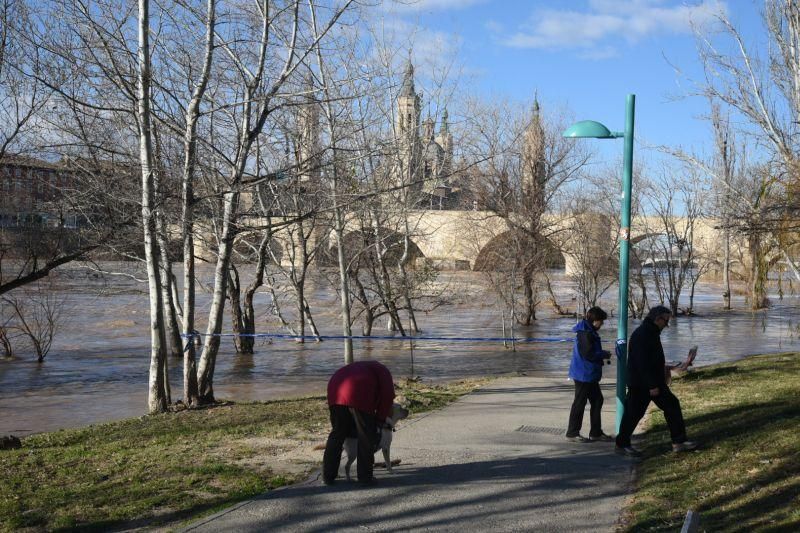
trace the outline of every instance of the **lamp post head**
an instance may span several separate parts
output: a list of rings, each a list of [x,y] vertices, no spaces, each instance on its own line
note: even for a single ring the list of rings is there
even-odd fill
[[[565,130],[562,136],[569,138],[588,138],[611,139],[624,136],[624,134],[610,131],[606,126],[598,122],[590,120],[584,120],[574,124]]]

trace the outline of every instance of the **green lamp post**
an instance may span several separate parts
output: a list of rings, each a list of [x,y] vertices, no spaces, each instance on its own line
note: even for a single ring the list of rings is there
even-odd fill
[[[628,304],[631,207],[632,173],[635,102],[635,95],[628,94],[626,104],[625,132],[613,132],[601,123],[588,120],[575,123],[563,133],[563,137],[577,138],[624,139],[624,151],[620,240],[618,320],[618,328],[616,346],[616,352],[618,360],[617,369],[616,402],[616,430],[618,434],[624,410],[627,378]]]

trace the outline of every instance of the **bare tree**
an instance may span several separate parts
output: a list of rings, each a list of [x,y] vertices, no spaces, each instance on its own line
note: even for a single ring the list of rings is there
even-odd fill
[[[228,164],[225,191],[222,196],[222,214],[219,221],[219,242],[214,280],[214,288],[203,349],[198,368],[198,382],[201,401],[214,401],[213,376],[219,345],[230,258],[238,227],[237,220],[241,190],[245,187],[255,185],[258,180],[247,179],[246,175],[253,153],[254,143],[263,130],[267,121],[283,101],[279,92],[302,63],[318,46],[324,37],[350,8],[354,0],[346,0],[331,10],[328,18],[319,29],[315,17],[304,33],[304,20],[300,12],[300,0],[289,2],[285,10],[275,10],[268,0],[261,0],[249,16],[259,24],[252,28],[241,28],[251,32],[250,39],[256,45],[253,50],[239,52],[233,42],[223,46],[230,59],[230,66],[234,74],[235,116],[237,120],[236,135],[231,141],[232,154],[227,157]],[[274,62],[268,54],[273,39],[285,49],[283,60]],[[314,13],[312,2],[308,8]]]
[[[168,377],[165,371],[167,343],[162,286],[163,281],[160,263],[164,259],[160,256],[156,235],[156,187],[155,174],[156,168],[152,134],[151,91],[150,5],[149,0],[139,0],[138,23],[138,51],[137,86],[138,90],[136,112],[139,135],[139,162],[141,169],[142,223],[144,231],[144,246],[147,269],[150,305],[151,356],[150,362],[148,407],[151,413],[165,411],[168,403],[167,382]]]
[[[737,168],[731,168],[732,174],[718,174],[720,170],[725,171],[725,167],[719,167],[696,156],[680,151],[670,151],[676,156],[712,178],[712,182],[717,191],[717,197],[731,204],[723,205],[725,212],[736,213],[725,220],[722,216],[721,229],[729,231],[726,238],[729,242],[737,238],[742,239],[747,258],[739,261],[749,266],[745,276],[748,281],[748,298],[752,309],[760,309],[768,306],[767,285],[770,265],[782,257],[788,257],[787,248],[780,245],[775,234],[782,235],[771,215],[783,201],[782,193],[784,189],[772,165],[768,163],[748,164],[746,153],[740,148],[735,157],[738,162]],[[730,243],[726,247],[730,255]],[[733,263],[730,256],[727,261]]]
[[[612,218],[602,211],[602,204],[591,201],[587,196],[579,199],[573,210],[570,219],[570,230],[563,249],[574,269],[570,277],[575,284],[581,301],[582,315],[589,308],[597,305],[604,293],[615,283],[618,271],[616,258],[617,246],[615,236],[619,234],[613,230]]]
[[[731,233],[735,216],[734,211],[734,192],[733,188],[734,178],[737,168],[737,151],[728,115],[723,115],[717,103],[711,101],[711,120],[714,133],[717,177],[712,183],[713,190],[715,191],[716,211],[721,221],[723,232],[723,254],[722,261],[723,305],[726,310],[731,309]]]
[[[54,183],[48,183],[43,194],[35,194],[35,187],[42,188],[43,184],[31,178],[12,178],[11,171],[23,167],[33,168],[31,174],[43,171],[42,167],[55,172],[63,169],[44,161],[14,156],[22,154],[28,156],[37,155],[43,150],[42,131],[37,126],[53,92],[36,79],[44,69],[38,49],[25,37],[34,31],[35,22],[31,14],[31,3],[24,0],[0,0],[0,178],[3,182],[2,218],[28,217],[13,229],[3,228],[0,240],[0,295],[30,283],[34,283],[46,277],[59,266],[83,258],[96,247],[97,241],[86,237],[76,238],[78,232],[69,230],[64,222],[47,226],[29,217],[45,214],[55,220],[66,213],[63,191],[57,191]],[[36,198],[36,205],[26,207],[19,205],[21,197]]]
[[[615,163],[598,171],[582,181],[586,194],[591,200],[590,204],[595,213],[609,220],[610,235],[601,238],[609,238],[610,242],[605,252],[609,254],[608,261],[616,270],[618,259],[621,221],[620,217],[621,213],[620,206],[621,198],[618,191],[622,188],[622,178],[619,172],[620,164]],[[649,307],[648,280],[644,269],[645,255],[641,245],[646,235],[641,235],[631,241],[629,272],[630,287],[628,298],[629,311],[633,317],[642,317]],[[635,164],[633,170],[633,180],[631,204],[631,217],[634,221],[641,218],[643,210],[642,205],[645,187],[644,171],[641,164]]]
[[[700,92],[712,100],[723,103],[745,119],[746,131],[758,140],[757,146],[763,149],[764,160],[754,175],[762,177],[762,191],[770,190],[774,196],[769,202],[759,201],[759,217],[749,216],[755,225],[744,229],[753,248],[751,255],[755,261],[750,282],[752,306],[757,307],[765,303],[765,293],[760,292],[765,283],[759,281],[762,261],[754,256],[763,256],[761,241],[771,241],[799,278],[800,272],[793,257],[789,253],[795,243],[797,212],[796,194],[798,182],[798,129],[800,110],[800,7],[795,1],[765,0],[764,19],[767,41],[766,49],[750,48],[734,24],[723,14],[718,15],[718,33],[698,33],[698,52],[705,68],[705,79],[698,84]],[[764,168],[769,168],[769,174],[764,173]]]
[[[32,142],[32,123],[47,102],[51,92],[28,74],[40,69],[38,54],[22,36],[30,30],[31,21],[28,2],[24,0],[0,0],[0,163],[7,156],[29,150],[38,143]]]
[[[479,163],[475,187],[480,209],[490,211],[504,220],[508,227],[508,232],[498,240],[496,249],[485,253],[486,258],[492,257],[485,265],[476,263],[476,269],[511,272],[511,279],[500,286],[516,285],[518,279],[522,295],[521,313],[516,314],[520,322],[527,325],[536,319],[536,308],[539,302],[538,294],[544,271],[559,253],[554,243],[562,229],[547,223],[545,215],[554,205],[555,198],[569,182],[577,178],[589,158],[579,143],[566,142],[561,136],[563,121],[557,118],[546,120],[540,113],[538,102],[534,102],[531,112],[523,113],[509,105],[474,109],[474,131],[469,148],[470,156]]]
[[[654,235],[650,240],[649,258],[653,280],[662,302],[667,302],[674,315],[678,314],[681,295],[685,286],[691,270],[696,268],[697,252],[695,248],[696,229],[703,212],[706,193],[697,170],[687,165],[684,176],[680,177],[678,169],[665,168],[660,180],[652,184],[647,188],[645,214],[652,214],[653,222],[646,224],[646,233]]]
[[[49,352],[56,334],[61,323],[61,319],[64,309],[64,299],[55,292],[52,287],[37,284],[27,286],[23,294],[1,298],[5,308],[3,315],[10,314],[9,321],[3,327],[3,332],[0,337],[7,357],[11,356],[14,351],[7,332],[24,339],[33,350],[37,358],[37,362],[42,363]]]

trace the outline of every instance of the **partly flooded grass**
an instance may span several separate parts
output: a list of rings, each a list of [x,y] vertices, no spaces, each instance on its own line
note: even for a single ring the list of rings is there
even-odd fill
[[[709,531],[800,531],[800,387],[800,353],[785,354],[755,356],[730,364],[722,364],[700,370],[675,381],[672,388],[681,401],[690,439],[701,442],[702,448],[694,453],[670,454],[668,431],[661,411],[655,411],[644,445],[646,459],[638,466],[636,492],[626,524],[626,531],[679,531],[688,509],[701,513],[700,530]]]
[[[79,429],[39,434],[24,438],[22,449],[0,452],[0,531],[27,529],[32,531],[65,529],[100,530],[177,522],[303,479],[320,464],[322,452],[314,447],[324,442],[329,426],[327,405],[323,397],[258,403],[230,403],[210,408],[143,417]],[[430,385],[412,381],[398,384],[398,395],[404,397],[413,414],[438,408],[477,388],[483,382],[474,380],[440,385]]]

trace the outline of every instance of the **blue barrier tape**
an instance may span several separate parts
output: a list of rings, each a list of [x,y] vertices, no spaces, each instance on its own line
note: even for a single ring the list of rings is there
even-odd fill
[[[471,342],[511,342],[524,343],[547,342],[553,343],[562,342],[573,342],[575,339],[555,338],[529,338],[485,337],[443,337],[421,336],[362,336],[354,335],[350,336],[340,335],[322,335],[318,336],[310,335],[273,334],[267,333],[245,334],[223,333],[218,334],[196,333],[180,335],[184,338],[192,338],[208,336],[225,337],[242,337],[287,339],[336,340],[352,339],[359,340],[367,339],[372,340],[408,340]]]

